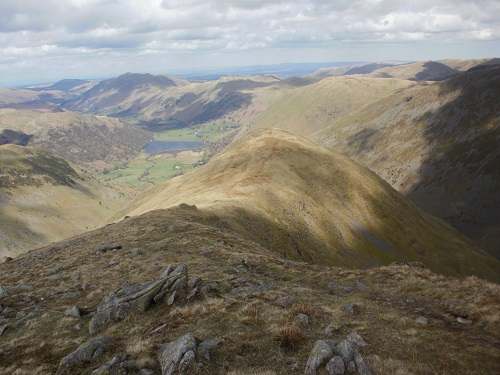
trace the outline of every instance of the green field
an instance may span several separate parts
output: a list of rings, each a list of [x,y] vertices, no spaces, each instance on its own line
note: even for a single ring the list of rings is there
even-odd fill
[[[226,135],[230,132],[240,127],[240,125],[236,123],[215,123],[188,128],[169,130],[155,133],[155,140],[187,141],[189,140],[196,141],[215,141]]]
[[[175,153],[164,154],[164,157],[158,157],[154,155],[141,152],[125,166],[116,166],[97,174],[96,177],[107,182],[111,182],[130,187],[140,190],[144,190],[164,181],[176,176],[192,170],[197,163],[202,157],[195,161],[191,160],[189,162]],[[240,126],[236,123],[215,123],[191,128],[176,129],[155,133],[155,140],[170,141],[215,141],[235,130]]]

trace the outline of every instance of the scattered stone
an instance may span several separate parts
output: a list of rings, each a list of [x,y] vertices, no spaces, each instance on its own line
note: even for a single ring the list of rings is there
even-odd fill
[[[199,359],[208,362],[211,360],[210,355],[210,350],[223,342],[223,340],[219,338],[215,338],[213,339],[204,341],[199,344],[197,350],[197,355]]]
[[[196,341],[192,333],[187,333],[182,337],[163,346],[160,352],[159,358],[162,375],[172,375],[176,373],[184,374],[189,366],[194,360],[194,354],[196,351]]]
[[[340,328],[344,325],[338,320],[336,320],[328,325],[324,330],[323,333],[329,336],[333,335],[334,332],[340,330]]]
[[[29,284],[19,284],[21,285],[17,285],[9,289],[12,294],[27,292],[31,291],[34,289],[33,285]]]
[[[119,262],[115,260],[111,260],[108,264],[109,267],[111,267],[115,266],[119,264]]]
[[[192,289],[198,286],[202,280],[199,276],[190,276],[188,280],[188,284],[187,286],[191,289]]]
[[[277,300],[276,298],[275,304],[283,308],[286,308],[292,305],[293,301],[293,299],[291,296],[287,295],[280,297]]]
[[[414,261],[416,262],[410,262],[407,264],[411,267],[418,268],[425,268],[425,265],[421,262]]]
[[[118,373],[118,371],[120,368],[123,361],[123,358],[121,354],[117,354],[109,361],[98,368],[92,372],[92,375],[106,375]]]
[[[360,353],[356,349],[354,356],[354,360],[357,368],[358,374],[365,375],[371,375],[371,373],[368,367],[364,361]]]
[[[3,298],[8,296],[12,294],[11,293],[9,289],[1,285],[0,286],[0,298]]]
[[[342,306],[341,309],[346,313],[350,315],[353,315],[359,312],[359,306],[353,303],[349,303]]]
[[[309,318],[306,314],[300,313],[296,316],[296,320],[303,326],[308,326],[309,324]]]
[[[297,363],[293,363],[289,365],[290,372],[291,371],[293,371],[294,372],[299,370],[299,364]]]
[[[345,365],[341,357],[339,356],[335,356],[330,359],[330,360],[326,366],[326,370],[328,375],[344,375],[345,371]]]
[[[88,342],[81,345],[73,352],[67,356],[62,359],[59,367],[56,374],[60,374],[65,372],[69,369],[74,366],[80,366],[83,364],[88,363],[100,355],[105,351],[107,346],[112,342],[111,338],[107,337],[103,337],[90,340]]]
[[[79,331],[83,328],[82,323],[78,322],[80,323],[77,323],[74,327],[75,330]]]
[[[53,269],[46,274],[46,276],[50,276],[53,275],[58,274],[64,270],[64,267],[60,266],[58,267],[57,267]]]
[[[470,325],[474,322],[471,320],[460,317],[457,317],[457,322],[458,322],[465,325]]]
[[[347,340],[353,344],[357,347],[364,347],[368,345],[360,335],[356,332],[352,332],[347,336]]]
[[[332,349],[327,340],[318,340],[315,344],[310,353],[306,366],[305,370],[304,375],[316,375],[319,367],[323,365],[332,357],[333,353]]]
[[[64,299],[71,299],[78,298],[82,296],[82,293],[80,292],[68,292],[66,293],[65,293],[59,298]]]
[[[5,307],[2,313],[5,317],[11,317],[12,314],[13,316],[14,311],[15,310],[10,307]]]
[[[16,313],[16,319],[20,319],[25,318],[28,314],[24,311],[20,311]]]
[[[140,249],[139,248],[135,248],[130,250],[131,255],[135,257],[136,256],[140,255],[141,253]]]
[[[347,293],[350,293],[354,291],[354,288],[350,286],[346,286],[339,284],[335,282],[331,282],[327,284],[327,287],[331,289],[334,289],[343,291]]]
[[[370,289],[367,285],[358,281],[356,281],[356,288],[360,291],[366,291]]]
[[[415,321],[416,322],[420,324],[428,324],[428,319],[425,317],[421,317],[423,316],[416,318]]]
[[[101,244],[97,250],[97,254],[103,253],[108,251],[111,250],[122,249],[122,247],[120,244],[116,244],[110,243],[112,244]]]
[[[261,287],[254,284],[248,283],[248,285],[244,286],[240,286],[233,289],[229,292],[230,295],[251,294],[257,294],[261,293],[266,290],[265,289]]]
[[[6,324],[5,326],[0,327],[0,336],[3,335],[4,331],[5,332],[7,328]]]
[[[154,371],[150,369],[145,368],[140,370],[139,375],[154,375],[155,373]]]
[[[82,317],[79,309],[77,306],[73,306],[64,311],[64,315],[66,316],[70,316],[78,318]]]

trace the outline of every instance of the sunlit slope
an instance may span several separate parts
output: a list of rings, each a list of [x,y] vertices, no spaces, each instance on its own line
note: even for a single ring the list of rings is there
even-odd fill
[[[102,185],[77,170],[64,160],[48,152],[34,148],[11,145],[2,145],[0,151],[0,260],[6,256],[15,256],[32,248],[73,236],[100,226],[116,212],[127,204],[126,199],[111,189]]]
[[[418,61],[413,63],[401,64],[380,68],[375,70],[368,75],[379,78],[395,78],[407,80],[424,81],[438,81],[458,74],[458,71],[442,63],[434,61]]]
[[[67,160],[79,165],[100,165],[100,163],[109,163],[126,160],[132,157],[152,139],[152,134],[142,129],[125,124],[118,120],[101,116],[86,115],[74,112],[44,112],[9,109],[2,109],[0,113],[0,136],[7,134],[7,138],[13,134],[26,139],[23,145],[36,146],[48,149]]]
[[[285,257],[317,263],[353,267],[366,267],[398,261],[421,260],[430,268],[446,274],[462,274],[475,273],[495,278],[497,264],[493,259],[474,249],[470,241],[443,223],[416,208],[374,173],[339,154],[291,133],[275,129],[257,131],[234,143],[225,151],[214,158],[206,165],[186,175],[174,179],[147,192],[129,209],[120,215],[136,215],[185,203],[214,213],[221,218],[220,227],[229,227]]]
[[[414,84],[410,81],[391,79],[376,79],[359,76],[347,76],[343,77],[332,77],[326,78],[315,84],[297,88],[292,90],[281,97],[255,119],[251,126],[252,129],[265,128],[279,128],[289,130],[302,135],[306,135],[324,128],[341,117],[362,106],[407,88]]]
[[[178,128],[224,118],[237,112],[251,107],[249,112],[260,110],[254,108],[255,92],[281,80],[270,76],[262,77],[224,77],[218,80],[206,82],[190,82],[167,76],[156,76],[148,74],[133,74],[129,73],[102,82],[75,99],[64,103],[67,109],[120,118],[146,126],[151,129]]]
[[[444,219],[498,257],[500,210],[499,146],[500,142],[500,68],[491,68],[472,73],[466,73],[452,79],[427,86],[414,88],[371,104],[341,119],[326,129],[310,136],[315,140],[334,150],[338,151],[373,170],[420,207],[434,215]]]

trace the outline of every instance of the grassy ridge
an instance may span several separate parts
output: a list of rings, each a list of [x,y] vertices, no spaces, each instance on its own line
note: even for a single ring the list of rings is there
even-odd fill
[[[335,153],[305,139],[284,131],[274,129],[257,131],[231,145],[227,150],[213,158],[207,165],[145,192],[132,206],[120,215],[136,215],[160,208],[172,207],[182,203],[192,204],[215,213],[226,220],[227,224],[238,233],[290,259],[350,267],[369,267],[397,261],[423,261],[431,270],[450,275],[480,274],[494,279],[498,277],[498,263],[474,247],[469,240],[442,222],[419,210],[372,172]]]

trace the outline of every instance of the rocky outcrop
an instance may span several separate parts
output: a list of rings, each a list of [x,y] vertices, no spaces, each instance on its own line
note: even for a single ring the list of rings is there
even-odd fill
[[[172,271],[173,267],[169,266],[162,274],[161,278],[145,283],[130,285],[125,286],[111,293],[103,299],[91,321],[89,327],[90,334],[94,334],[103,325],[111,321],[116,321],[124,319],[131,310],[142,312],[146,311],[151,304],[159,304],[166,296],[168,305],[171,305],[177,301],[182,300],[189,300],[195,297],[203,288],[203,284],[200,278],[195,276],[191,278],[188,277],[188,269],[185,264],[181,264],[176,269]]]
[[[204,341],[197,345],[197,341],[192,333],[188,333],[178,339],[162,346],[159,353],[159,359],[162,375],[186,374],[191,373],[194,367],[198,366],[198,361],[202,362],[208,362],[211,360],[209,351],[216,346],[222,343],[222,340],[218,338]]]
[[[367,344],[359,334],[353,332],[348,335],[346,339],[339,342],[332,340],[318,340],[312,349],[309,356],[304,374],[307,375],[316,375],[320,370],[332,375],[342,375],[348,373],[350,368],[356,368],[358,373],[364,375],[370,375],[371,373],[358,350],[358,347],[365,347]]]
[[[104,352],[109,344],[111,343],[112,339],[108,337],[102,337],[100,338],[95,338],[80,346],[73,352],[66,356],[61,360],[60,365],[56,373],[57,374],[65,374],[69,372],[72,367],[79,366],[89,363]]]
[[[171,342],[163,347],[160,352],[159,358],[162,375],[185,374],[195,359],[196,347],[196,340],[191,333],[188,333],[176,340]]]

